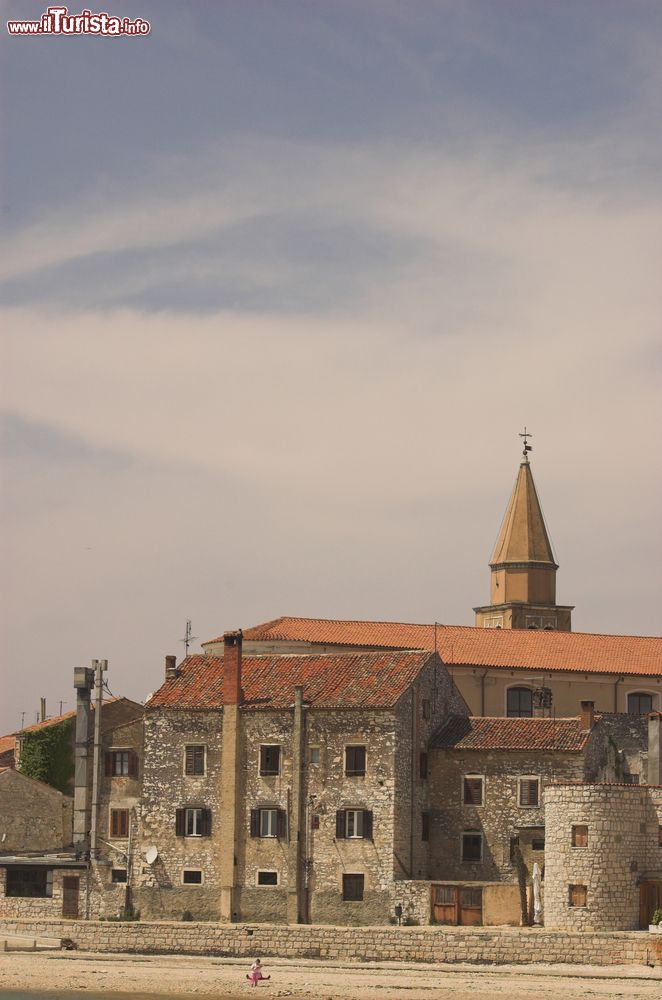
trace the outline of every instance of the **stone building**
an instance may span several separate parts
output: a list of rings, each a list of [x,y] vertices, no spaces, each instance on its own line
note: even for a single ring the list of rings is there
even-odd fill
[[[429,755],[430,768],[429,877],[435,883],[433,893],[434,915],[442,923],[511,923],[517,925],[522,921],[522,898],[531,882],[534,861],[544,870],[546,853],[544,810],[547,786],[555,780],[594,781],[611,777],[610,755],[604,728],[594,717],[592,704],[585,703],[579,719],[450,717],[431,741]]]
[[[547,927],[569,930],[593,930],[634,929],[647,926],[655,910],[662,907],[662,774],[661,737],[662,715],[653,712],[649,719],[647,772],[648,782],[639,784],[588,784],[581,782],[559,782],[548,787],[544,806],[548,856],[545,884],[545,923]]]
[[[241,632],[225,635],[224,656],[190,656],[178,668],[171,657],[165,683],[147,704],[145,716],[145,757],[141,821],[142,854],[155,858],[136,880],[133,897],[144,915],[175,916],[187,910],[197,917],[230,920],[336,923],[387,923],[393,912],[395,882],[427,876],[429,864],[426,822],[430,810],[427,749],[429,739],[449,713],[466,714],[466,706],[435,653],[412,651],[243,657]]]

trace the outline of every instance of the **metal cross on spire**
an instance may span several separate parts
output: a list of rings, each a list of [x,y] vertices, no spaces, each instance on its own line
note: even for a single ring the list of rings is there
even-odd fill
[[[528,443],[528,438],[533,436],[531,432],[528,432],[525,425],[524,432],[519,432],[519,436],[523,439],[523,457],[526,462],[528,462],[528,452],[532,451],[532,447]]]

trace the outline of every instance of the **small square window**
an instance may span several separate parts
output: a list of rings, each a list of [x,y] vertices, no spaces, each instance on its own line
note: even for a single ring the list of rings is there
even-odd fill
[[[343,901],[363,901],[364,895],[364,874],[343,874],[343,890],[342,895]]]
[[[359,745],[351,745],[346,747],[345,754],[345,774],[348,776],[364,776],[366,772],[366,750],[365,746]]]
[[[462,862],[478,862],[482,860],[482,834],[478,831],[467,831],[462,834]]]
[[[568,905],[571,907],[586,907],[587,903],[587,887],[584,885],[569,885],[569,894]]]
[[[202,870],[183,870],[183,884],[188,885],[198,885],[202,884]]]
[[[481,806],[484,804],[483,799],[484,781],[482,776],[468,775],[463,777],[463,803],[466,805],[472,805]]]
[[[127,882],[127,869],[112,869],[111,874],[111,882],[116,884],[123,883]]]
[[[185,774],[188,776],[200,776],[205,774],[205,749],[204,745],[187,745],[185,748]]]
[[[110,834],[111,838],[126,838],[128,835],[129,821],[129,809],[112,809],[110,816]]]
[[[257,882],[258,886],[274,886],[278,885],[278,873],[275,871],[258,871],[257,876]]]
[[[280,755],[281,747],[278,745],[261,745],[260,750],[260,776],[274,776],[280,774]]]
[[[539,839],[532,839],[532,851],[545,851],[545,841],[543,837]]]
[[[571,829],[571,845],[575,848],[588,848],[588,825],[581,825],[573,825]]]
[[[321,760],[321,751],[320,747],[311,747],[310,752],[309,759],[311,764],[319,764]]]
[[[527,778],[519,778],[519,805],[522,807],[538,807],[540,804],[540,799],[539,788],[540,784],[538,778]]]

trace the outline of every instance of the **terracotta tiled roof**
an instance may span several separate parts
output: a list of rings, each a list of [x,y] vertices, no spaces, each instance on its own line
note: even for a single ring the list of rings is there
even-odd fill
[[[524,751],[541,750],[582,751],[590,734],[581,731],[579,718],[497,718],[452,716],[430,742],[430,747],[442,749],[473,750]]]
[[[529,630],[491,629],[459,626],[415,624],[367,621],[333,620],[283,617],[243,631],[245,641],[277,642],[298,641],[330,646],[437,650],[445,664],[549,671],[662,676],[662,637],[652,637]],[[223,642],[221,636],[211,642]]]
[[[431,656],[429,652],[383,652],[376,653],[245,656],[242,663],[242,708],[257,709],[287,708],[293,704],[295,686],[302,685],[304,700],[318,708],[386,708],[394,706]],[[191,655],[180,666],[180,676],[165,682],[146,704],[146,709],[160,707],[209,709],[222,707],[223,683],[223,658],[214,656]]]
[[[24,733],[37,731],[75,718],[76,714],[76,710],[72,710],[57,716],[52,716],[42,721],[39,721],[15,732],[14,736],[19,736]],[[103,705],[107,705],[121,699],[114,696],[103,699]],[[94,701],[91,702],[91,711],[93,712],[95,708]]]
[[[6,753],[9,753],[15,750],[16,740],[14,734],[4,736],[0,737],[0,757]]]

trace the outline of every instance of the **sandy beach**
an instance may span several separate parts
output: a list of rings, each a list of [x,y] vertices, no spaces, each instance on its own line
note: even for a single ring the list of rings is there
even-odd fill
[[[128,993],[134,998],[202,996],[225,1000],[256,995],[271,997],[322,997],[331,1000],[366,1000],[377,997],[386,1000],[422,1000],[429,997],[471,1000],[480,997],[527,1000],[566,1000],[583,995],[593,999],[624,997],[628,1000],[652,1000],[662,995],[662,968],[618,967],[605,968],[572,966],[478,967],[384,963],[368,967],[307,961],[265,960],[265,968],[272,978],[253,990],[245,979],[246,961],[176,956],[95,955],[52,952],[39,954],[11,953],[0,955],[0,994],[32,991],[54,996],[72,994],[103,995],[104,1000],[123,1000]]]

